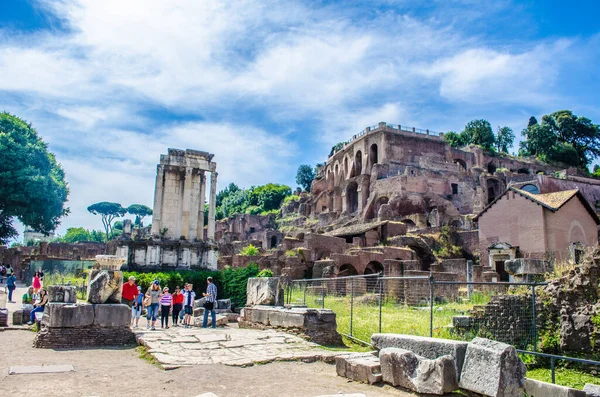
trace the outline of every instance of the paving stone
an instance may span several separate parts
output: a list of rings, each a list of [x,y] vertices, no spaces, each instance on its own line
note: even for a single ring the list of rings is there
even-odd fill
[[[75,370],[74,366],[69,364],[70,365],[52,365],[30,366],[14,366],[9,368],[9,375],[26,374],[32,374],[53,373],[74,372]]]
[[[221,342],[227,341],[231,339],[231,337],[227,334],[195,334],[194,336],[198,341],[202,343]]]

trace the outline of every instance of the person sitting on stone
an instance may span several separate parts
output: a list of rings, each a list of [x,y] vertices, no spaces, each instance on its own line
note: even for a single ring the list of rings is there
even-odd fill
[[[48,297],[47,292],[46,290],[42,288],[39,292],[39,297],[38,301],[34,304],[34,309],[31,311],[30,316],[30,320],[28,324],[28,325],[32,325],[34,323],[35,319],[35,313],[39,312],[43,313],[45,306],[48,302]]]
[[[33,286],[29,286],[27,291],[26,293],[22,295],[22,303],[25,308],[25,305],[29,305],[33,308],[34,298],[34,290]]]

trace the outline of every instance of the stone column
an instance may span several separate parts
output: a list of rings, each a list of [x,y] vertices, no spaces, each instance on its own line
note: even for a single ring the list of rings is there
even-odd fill
[[[198,212],[197,231],[197,236],[198,240],[204,240],[204,211],[205,207],[206,187],[206,178],[205,171],[201,170],[200,173],[200,192]]]
[[[207,236],[209,240],[214,240],[215,236],[215,228],[216,230],[215,219],[216,206],[217,176],[218,176],[217,172],[212,172],[211,177],[211,183],[210,196],[208,222],[208,234]]]
[[[181,235],[187,239],[191,238],[190,237],[189,231],[190,221],[190,209],[193,183],[192,176],[192,167],[186,167],[185,171],[182,202]]]
[[[161,224],[161,219],[163,191],[164,170],[164,166],[158,164],[157,169],[157,173],[155,185],[154,203],[152,219],[152,223],[151,234],[160,234]]]

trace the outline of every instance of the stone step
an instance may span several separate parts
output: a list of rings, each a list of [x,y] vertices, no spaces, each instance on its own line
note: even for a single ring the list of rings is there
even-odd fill
[[[381,367],[379,358],[370,353],[357,353],[348,355],[335,357],[336,365],[336,370],[338,375],[359,382],[370,384],[378,383],[382,381]]]

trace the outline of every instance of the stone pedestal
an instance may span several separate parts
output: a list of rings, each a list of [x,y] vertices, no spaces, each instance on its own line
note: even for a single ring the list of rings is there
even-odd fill
[[[89,275],[89,282],[87,292],[87,302],[95,304],[110,303],[120,303],[123,283],[123,275],[121,271],[98,269],[91,269]]]
[[[48,299],[49,302],[66,303],[77,303],[77,294],[76,287],[72,286],[53,285],[47,288],[49,298]]]
[[[136,342],[130,327],[131,309],[125,304],[74,304],[48,303],[45,308],[44,314],[41,324],[41,329],[34,341],[34,346],[42,348],[67,348],[128,345]]]
[[[272,277],[270,278],[250,278],[247,282],[247,299],[246,306],[260,305],[283,306],[284,292],[278,277]]]

